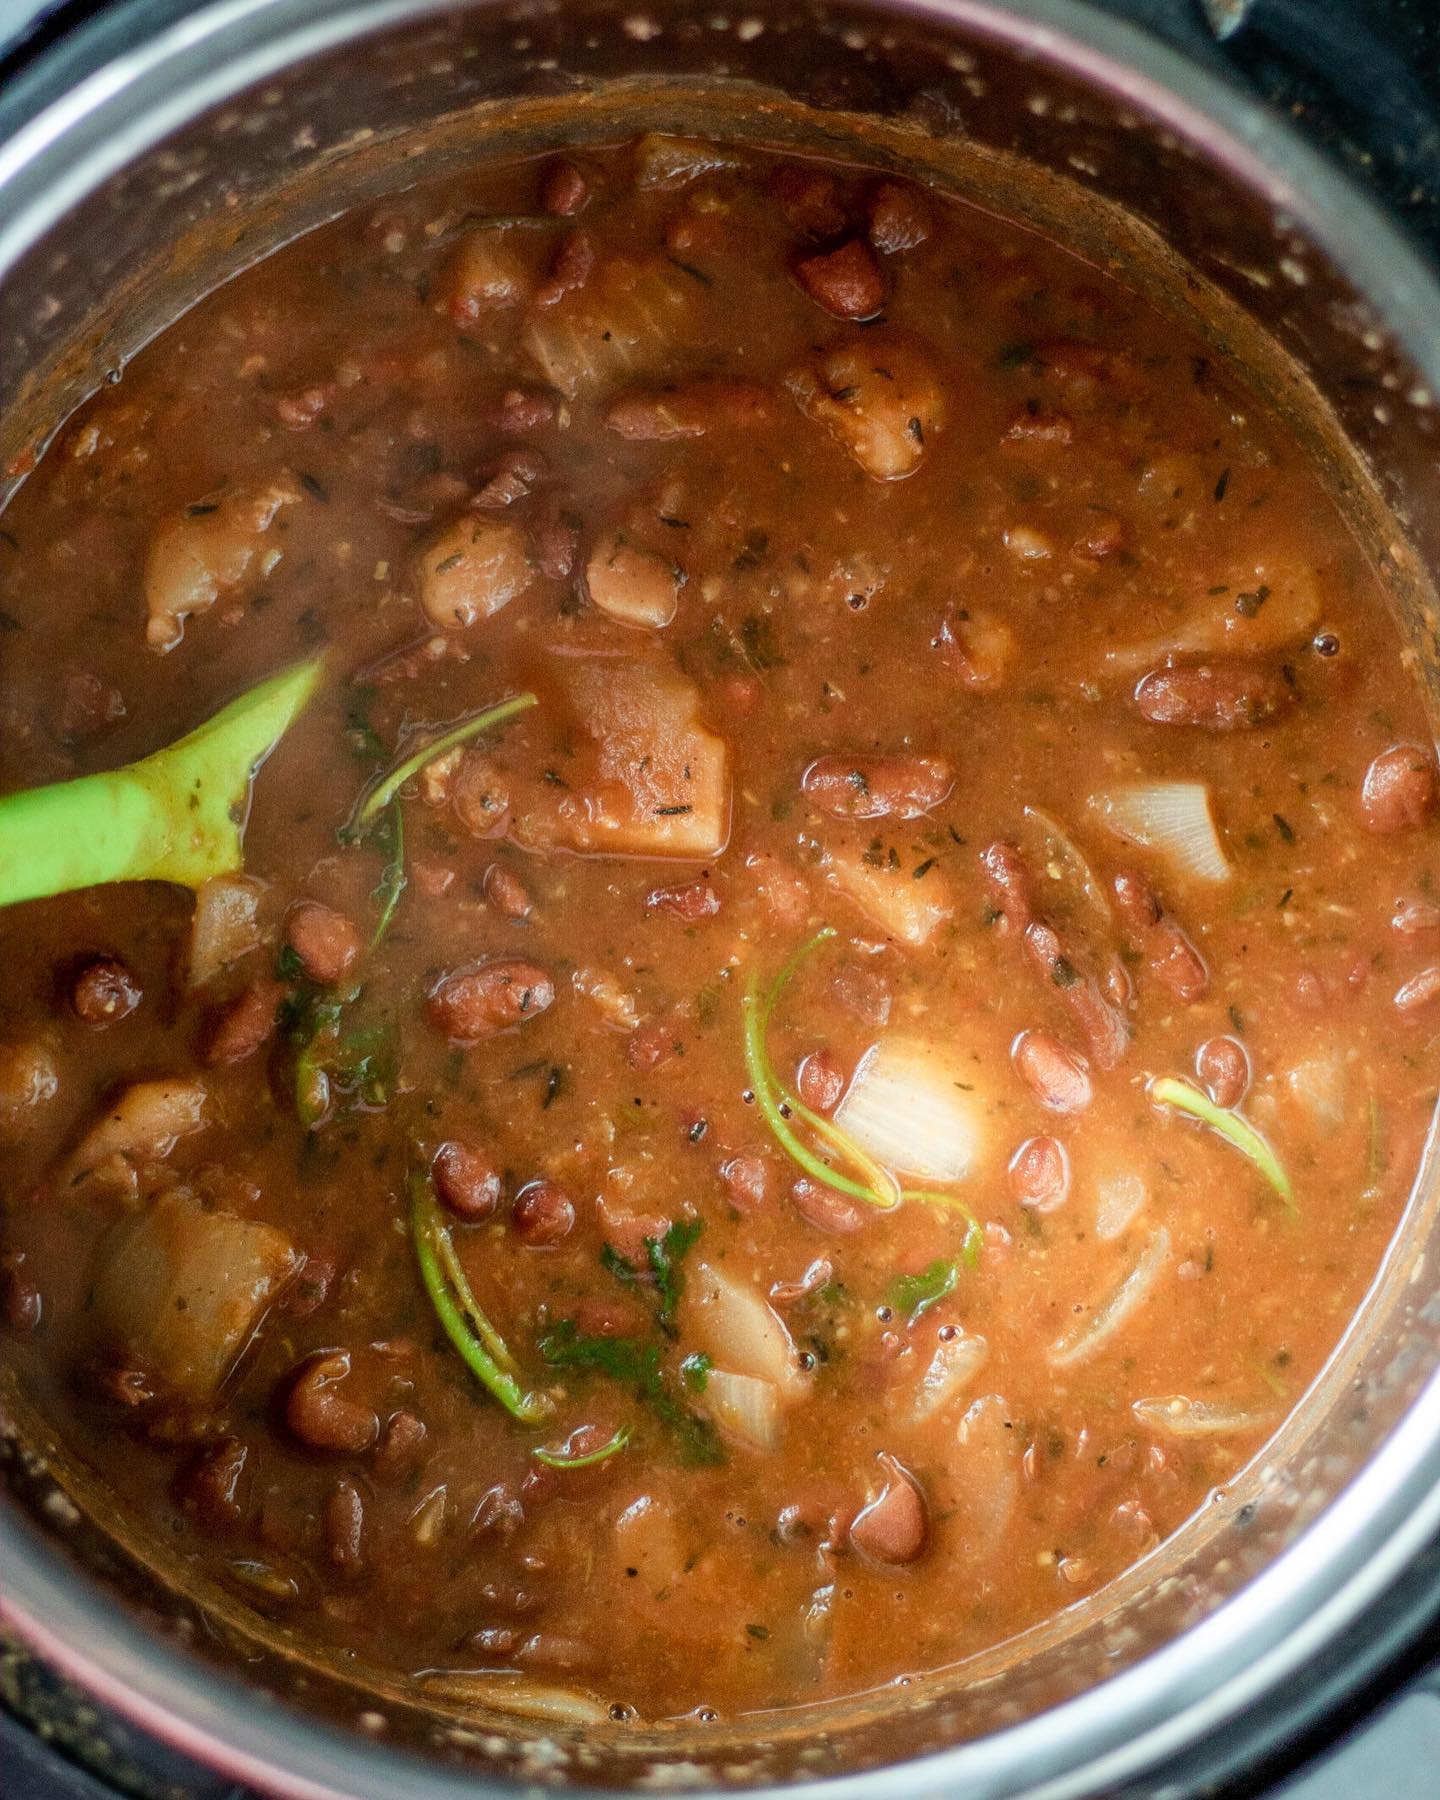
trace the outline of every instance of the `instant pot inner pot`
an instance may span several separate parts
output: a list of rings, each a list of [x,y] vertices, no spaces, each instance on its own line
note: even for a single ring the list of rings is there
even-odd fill
[[[196,33],[163,62],[137,68],[119,106],[76,121],[0,185],[0,497],[17,485],[59,421],[195,299],[284,241],[353,206],[469,163],[657,130],[751,140],[895,167],[1033,226],[1128,281],[1197,330],[1210,355],[1302,434],[1388,583],[1426,682],[1436,681],[1435,613],[1424,567],[1440,565],[1440,461],[1428,385],[1378,313],[1319,246],[1321,197],[1288,193],[1179,101],[1107,64],[976,5],[932,13],[770,7],[753,15],[682,6],[626,12],[582,0],[559,9],[351,5],[280,0],[231,43]],[[176,1567],[112,1516],[104,1493],[18,1392],[2,1395],[9,1486],[48,1534],[36,1555],[72,1558],[197,1654],[243,1670],[248,1681],[386,1735],[521,1776],[624,1784],[758,1782],[857,1770],[952,1745],[1028,1719],[1126,1669],[1203,1619],[1289,1547],[1366,1462],[1415,1400],[1438,1360],[1440,1308],[1431,1250],[1437,1192],[1432,1170],[1421,1179],[1395,1247],[1365,1309],[1324,1377],[1277,1439],[1206,1513],[1119,1582],[1023,1637],[955,1670],[846,1704],[712,1726],[588,1727],[584,1733],[499,1712],[457,1687],[425,1700],[382,1670],[328,1664],[281,1618],[263,1617]],[[1351,267],[1363,281],[1363,218],[1348,221]],[[1147,1724],[1165,1718],[1181,1696],[1157,1692]]]

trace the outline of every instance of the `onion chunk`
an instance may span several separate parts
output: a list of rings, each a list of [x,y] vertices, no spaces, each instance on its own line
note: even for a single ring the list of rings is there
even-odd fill
[[[1214,819],[1209,791],[1205,783],[1189,781],[1160,781],[1121,785],[1094,795],[1089,804],[1119,838],[1163,855],[1176,875],[1192,880],[1218,884],[1228,881],[1233,873]]]
[[[892,1172],[945,1183],[962,1181],[969,1173],[981,1153],[983,1137],[979,1106],[954,1061],[930,1043],[917,1039],[890,1037],[867,1051],[834,1117],[837,1125]]]

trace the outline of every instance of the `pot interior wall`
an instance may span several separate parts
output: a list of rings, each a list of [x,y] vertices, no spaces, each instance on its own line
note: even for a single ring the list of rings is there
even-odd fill
[[[145,341],[204,292],[289,237],[370,198],[487,156],[535,153],[565,142],[616,141],[646,128],[743,138],[900,167],[1057,237],[1177,313],[1305,439],[1390,589],[1426,680],[1436,685],[1436,615],[1424,568],[1440,564],[1440,461],[1428,384],[1356,290],[1313,243],[1283,194],[1255,192],[1183,135],[1145,115],[1145,96],[1084,82],[992,31],[979,7],[967,26],[918,9],[902,17],[778,4],[751,18],[680,4],[648,16],[579,0],[557,13],[479,5],[387,24],[356,47],[321,48],[289,67],[250,67],[250,85],[221,97],[85,193],[5,267],[22,233],[0,189],[0,461],[13,488],[61,419]],[[41,1499],[56,1479],[78,1506],[71,1545],[169,1620],[205,1615],[204,1641],[243,1656],[251,1679],[344,1718],[378,1706],[392,1718],[392,1734],[533,1776],[546,1763],[583,1781],[630,1783],[682,1758],[694,1776],[734,1783],[858,1769],[993,1732],[1077,1694],[1187,1629],[1272,1560],[1351,1478],[1417,1395],[1440,1349],[1440,1300],[1428,1251],[1438,1196],[1427,1174],[1370,1304],[1319,1387],[1250,1471],[1161,1553],[1058,1621],[954,1672],[826,1712],[756,1719],[722,1731],[592,1729],[581,1746],[557,1730],[539,1752],[533,1725],[460,1704],[422,1709],[381,1670],[337,1672],[311,1660],[282,1624],[242,1611],[232,1597],[202,1590],[107,1518],[104,1492],[12,1393],[10,1486]],[[178,54],[166,79],[136,77],[156,105],[175,78],[216,85],[213,49],[203,44]],[[313,47],[340,5],[275,5]],[[156,1607],[154,1575],[176,1596]]]

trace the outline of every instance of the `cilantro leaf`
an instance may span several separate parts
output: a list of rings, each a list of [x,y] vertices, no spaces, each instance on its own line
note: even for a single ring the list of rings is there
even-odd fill
[[[930,1307],[950,1293],[957,1284],[959,1271],[957,1262],[945,1259],[937,1259],[918,1274],[897,1276],[891,1283],[888,1294],[888,1302],[896,1312],[904,1315],[911,1324]]]

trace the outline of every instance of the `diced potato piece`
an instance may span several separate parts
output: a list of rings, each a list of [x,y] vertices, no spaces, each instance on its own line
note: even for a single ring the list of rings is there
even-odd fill
[[[535,575],[530,535],[519,524],[468,514],[430,538],[415,558],[415,577],[420,603],[432,624],[447,629],[467,626],[494,614],[527,589]]]
[[[952,919],[954,910],[948,883],[938,867],[917,882],[909,866],[893,866],[889,858],[877,858],[868,850],[847,847],[828,849],[819,864],[829,886],[847,896],[885,935],[916,947],[926,945],[940,928]]]
[[[203,986],[258,943],[258,910],[262,884],[245,876],[218,876],[204,882],[196,893],[187,961],[187,980],[192,989]]]
[[[445,274],[441,298],[443,306],[457,324],[473,323],[491,312],[518,306],[527,301],[537,282],[535,253],[527,258],[514,230],[491,226],[469,232],[459,240]]]
[[[517,842],[532,850],[566,849],[580,853],[703,860],[720,853],[729,837],[730,783],[727,744],[700,721],[697,688],[669,664],[657,661],[597,659],[575,662],[562,674],[572,713],[566,739],[570,751],[560,771],[565,786],[538,784],[530,794],[515,798],[512,834]]]
[[[91,1127],[62,1170],[61,1183],[72,1188],[95,1185],[120,1195],[135,1193],[140,1166],[165,1161],[179,1139],[204,1127],[207,1091],[200,1081],[177,1078],[136,1082],[124,1090]]]
[[[737,170],[741,165],[739,155],[733,150],[705,140],[648,132],[638,143],[635,154],[636,184],[643,189],[677,189],[704,175]]]
[[[617,259],[602,263],[583,287],[567,294],[554,305],[535,310],[522,340],[545,380],[572,400],[617,382],[660,373],[671,360],[693,304],[695,285],[664,260],[638,262]]]
[[[300,501],[302,492],[287,474],[259,490],[243,488],[223,495],[216,503],[197,503],[160,526],[152,537],[147,554],[143,582],[148,614],[147,641],[154,650],[168,651],[181,640],[185,618],[211,607],[222,594],[235,588],[253,572],[262,549],[262,541],[282,508]]]
[[[1320,619],[1321,601],[1314,571],[1302,568],[1279,571],[1257,566],[1236,573],[1207,594],[1177,596],[1171,601],[1172,624],[1138,643],[1120,644],[1105,654],[1109,671],[1119,675],[1139,675],[1165,663],[1169,658],[1191,656],[1256,656],[1275,652],[1305,637]],[[1151,600],[1150,616],[1163,607]]]
[[[887,481],[908,477],[920,466],[927,445],[945,421],[945,403],[931,353],[917,341],[894,332],[874,331],[852,336],[828,348],[786,376],[786,385],[803,414],[820,424],[875,479]]]
[[[143,1211],[116,1224],[102,1242],[92,1310],[93,1329],[107,1353],[134,1363],[169,1395],[195,1403],[212,1398],[238,1360],[277,1293],[301,1261],[289,1240],[278,1229],[222,1212],[207,1211],[186,1192],[172,1189]]]
[[[586,569],[586,586],[593,606],[623,624],[659,630],[671,623],[677,613],[679,590],[685,579],[683,571],[670,559],[631,543],[619,532],[604,534],[591,553]]]

